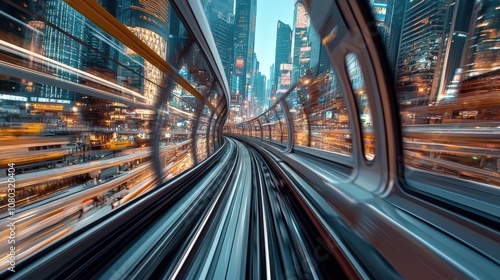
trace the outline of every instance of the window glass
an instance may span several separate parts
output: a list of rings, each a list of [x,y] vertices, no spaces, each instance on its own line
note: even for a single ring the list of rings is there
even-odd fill
[[[282,126],[276,111],[273,107],[268,113],[269,119],[270,120],[272,124],[271,129],[271,140],[281,142],[281,130]]]
[[[286,143],[288,140],[288,131],[287,126],[288,128],[288,123],[286,117],[283,107],[281,104],[277,104],[277,105],[275,108],[279,117],[279,118],[281,125],[281,140],[279,140],[283,143]]]
[[[130,192],[144,193],[144,187],[154,180],[153,157],[168,181],[208,157],[207,147],[213,152],[215,144],[212,137],[206,137],[213,112],[215,107],[222,110],[227,103],[212,67],[208,67],[206,56],[167,0],[154,1],[154,14],[140,3],[128,7],[119,1],[89,1],[95,7],[77,12],[83,6],[79,1],[69,1],[75,8],[62,0],[24,1],[0,1],[0,61],[2,65],[0,76],[0,154],[0,180],[7,176],[6,167],[8,163],[15,162],[16,176],[38,178],[35,173],[57,168],[61,171],[57,179],[37,182],[16,188],[16,199],[28,204],[63,190],[83,185],[86,190],[98,185],[102,190],[101,194],[89,194],[89,200],[83,201],[80,209],[85,209],[83,221],[92,215],[92,207],[104,202],[105,194],[109,198],[107,204],[109,210],[124,202],[122,198]],[[124,24],[103,25],[103,30],[86,17],[96,13],[101,7],[110,14],[98,13],[118,19]],[[125,31],[120,35],[135,35],[147,48],[133,48],[137,40],[111,33],[117,30]],[[38,244],[46,236],[33,234],[29,239]],[[175,81],[165,76],[169,66],[174,69]],[[40,219],[38,232],[45,233],[44,222]],[[61,219],[59,228],[54,232],[67,227]],[[33,214],[29,219],[39,219]],[[150,152],[157,148],[158,154]],[[196,156],[192,147],[196,147]]]
[[[500,136],[500,11],[497,0],[467,1],[374,1],[383,2],[372,6],[382,40],[386,48],[390,67],[395,79],[395,88],[400,110],[405,160],[410,172],[415,168],[450,177],[459,178],[492,185],[500,186],[500,147],[498,143]],[[385,4],[386,14],[377,13],[375,9]]]
[[[349,118],[343,94],[340,90],[337,78],[335,73],[332,68],[328,68],[323,73],[313,78],[308,78],[302,82],[307,86],[305,90],[299,91],[299,96],[302,101],[307,120],[310,124],[311,134],[310,146],[314,148],[320,149],[335,153],[348,154],[352,154],[352,143]]]
[[[267,115],[264,115],[259,118],[261,122],[263,131],[263,140],[270,140],[271,135],[270,130],[271,127],[267,117]]]
[[[351,85],[355,98],[360,121],[363,143],[364,155],[367,160],[373,160],[375,153],[375,143],[373,132],[373,120],[371,115],[369,102],[364,83],[364,80],[359,61],[356,55],[349,53],[345,59],[347,71],[350,79]]]
[[[252,124],[254,128],[254,137],[259,138],[260,140],[261,134],[261,129],[259,124],[256,120],[252,122]]]
[[[302,87],[297,87],[295,92],[293,92],[286,97],[285,101],[289,107],[289,111],[294,127],[294,137],[295,145],[309,146],[309,125],[308,120],[303,104],[306,104],[300,96],[302,95],[302,91],[307,90],[307,86]]]

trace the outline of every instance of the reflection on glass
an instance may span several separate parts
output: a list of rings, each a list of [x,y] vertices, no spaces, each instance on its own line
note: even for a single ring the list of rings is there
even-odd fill
[[[267,115],[264,115],[260,117],[261,125],[262,123],[263,135],[263,140],[271,140],[271,127],[268,117],[267,119]]]
[[[352,145],[348,114],[343,95],[340,90],[335,72],[331,69],[326,69],[326,71],[314,77],[308,76],[302,79],[297,89],[297,102],[292,101],[293,107],[295,114],[295,140],[297,145],[307,146],[332,152],[343,154],[352,154]]]
[[[308,119],[303,107],[304,101],[302,97],[304,94],[303,92],[307,90],[306,86],[303,88],[301,87],[296,89],[297,93],[295,94],[290,94],[285,100],[288,106],[290,115],[294,125],[294,137],[295,145],[309,146],[309,137],[308,139],[309,131],[309,126]]]
[[[278,104],[275,108],[279,117],[279,119],[281,126],[281,140],[279,140],[283,143],[286,143],[288,140],[288,122],[286,118],[286,115],[281,104]]]
[[[500,162],[498,141],[500,128],[500,44],[500,10],[496,0],[468,1],[454,1],[452,5],[446,5],[447,1],[410,1],[399,7],[395,7],[396,1],[388,1],[387,14],[381,30],[385,32],[384,41],[396,81],[396,92],[400,110],[405,158],[405,163],[409,166],[447,176],[455,177],[492,185],[500,186]]]
[[[364,80],[358,58],[353,54],[351,53],[346,55],[345,59],[347,71],[350,79],[352,89],[356,99],[357,108],[361,124],[363,141],[364,155],[366,159],[371,160],[374,158],[375,152],[375,142],[373,132],[372,116],[370,111],[370,107],[364,83]]]
[[[211,121],[212,109],[225,101],[220,85],[207,64],[205,56],[173,10],[169,12],[167,1],[156,1],[158,9],[153,13],[143,7],[142,12],[122,13],[125,8],[114,1],[100,1],[111,16],[122,20],[124,30],[129,30],[144,43],[148,52],[166,59],[184,80],[184,86],[166,79],[156,63],[150,62],[127,46],[108,34],[62,0],[39,1],[2,2],[0,10],[0,62],[26,75],[18,77],[6,73],[0,74],[0,181],[7,180],[11,165],[19,184],[16,189],[16,200],[19,207],[48,199],[66,199],[63,208],[58,207],[43,210],[44,216],[33,215],[19,224],[17,251],[25,251],[51,234],[63,234],[71,231],[71,225],[80,223],[79,216],[90,222],[97,218],[93,215],[97,210],[110,211],[154,187],[153,158],[159,159],[163,178],[169,180],[208,157],[207,148],[213,153],[215,144],[212,137],[207,137],[209,122],[215,123],[217,115]],[[7,213],[7,191],[0,194],[0,217],[5,218]],[[59,175],[57,179],[45,179],[56,170]],[[4,256],[0,256],[0,269],[7,263]],[[186,84],[191,85],[199,96],[195,97]],[[0,251],[5,252],[7,242],[1,242]],[[158,154],[152,154],[154,142],[157,146]],[[68,196],[78,191],[78,197]],[[95,188],[102,190],[96,195]]]
[[[260,138],[261,136],[261,129],[259,123],[255,120],[252,125],[253,125],[254,129],[254,137]]]
[[[281,132],[282,134],[281,126],[282,128],[279,118],[276,113],[276,109],[275,111],[273,107],[267,114],[271,125],[271,140],[281,142]]]

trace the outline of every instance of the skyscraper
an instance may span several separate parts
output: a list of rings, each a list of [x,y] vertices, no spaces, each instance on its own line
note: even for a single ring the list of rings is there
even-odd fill
[[[256,86],[255,95],[257,100],[256,104],[257,103],[256,107],[255,114],[260,114],[264,112],[264,106],[265,106],[267,102],[266,95],[266,76],[264,75],[260,72],[258,72],[256,83],[255,88]]]
[[[169,33],[169,6],[168,1],[164,0],[156,1],[154,5],[150,5],[144,1],[138,0],[131,0],[129,5],[123,4],[123,10],[122,19],[124,24],[139,38],[150,48],[162,57],[166,58],[167,54],[167,40]],[[123,56],[122,61],[129,62],[135,61],[134,66],[127,69],[122,69],[121,77],[125,77],[130,76],[135,77],[138,75],[129,73],[129,69],[133,69],[143,74],[144,78],[137,81],[133,81],[133,86],[138,88],[142,92],[149,102],[153,102],[159,94],[157,85],[163,84],[163,73],[146,60],[144,60],[127,47]],[[141,62],[143,63],[143,67],[140,66]]]
[[[310,46],[308,46],[308,37],[307,33],[308,29],[308,22],[309,20],[307,11],[304,5],[301,0],[295,0],[294,19],[294,28],[293,35],[294,33],[293,44],[293,57],[292,59],[293,63],[292,84],[296,82],[299,78],[305,74],[309,67],[310,57]]]
[[[222,16],[220,13],[216,21],[211,23],[211,30],[222,62],[226,76],[229,82],[231,70],[231,63],[233,60],[233,55],[234,51],[233,46],[233,20]]]
[[[118,65],[111,60],[118,60],[118,42],[106,33],[101,31],[95,24],[87,20],[88,27],[85,30],[85,35],[86,41],[90,47],[86,48],[85,52],[84,65],[83,69],[87,72],[111,81],[116,81],[117,75]],[[105,8],[112,16],[117,17],[118,7],[117,1],[111,0],[98,0],[99,4]]]
[[[265,105],[268,106],[270,106],[271,102],[272,101],[270,101],[273,96],[275,96],[276,88],[276,84],[273,83],[275,75],[275,64],[273,63],[270,67],[269,71],[270,75],[270,76],[267,82],[266,95],[266,101]]]
[[[72,8],[63,1],[53,0],[48,0],[45,4],[46,19],[53,25],[45,27],[45,41],[44,56],[78,69],[81,69],[84,61],[83,50],[83,45],[75,42],[74,39],[63,33],[71,34],[75,38],[85,41],[85,17]],[[40,97],[75,100],[75,95],[70,91],[45,84]],[[75,74],[57,67],[48,67],[49,71],[54,73],[58,77],[74,82],[79,82],[80,78]],[[58,29],[51,26],[58,26]]]
[[[233,35],[234,17],[233,8],[234,4],[234,0],[203,0],[202,4],[214,38],[224,69],[228,82],[231,78],[231,64],[233,60],[234,51],[233,47],[234,33]]]
[[[291,63],[291,55],[292,35],[292,31],[290,25],[286,24],[281,21],[278,21],[277,26],[276,48],[275,55],[274,69],[274,73],[279,73],[280,71],[281,64],[286,64]],[[278,85],[278,80],[279,75],[275,75],[274,79],[272,81],[274,85]]]
[[[223,18],[228,19],[233,17],[234,0],[202,0],[202,4],[204,8],[207,19],[208,20],[210,24],[221,16]],[[214,16],[213,18],[211,17]]]
[[[235,19],[235,24],[234,29],[235,35],[234,40],[234,68],[232,82],[232,94],[241,95],[244,100],[247,100],[248,96],[248,85],[250,84],[252,69],[252,56],[254,52],[255,33],[256,15],[256,0],[236,0]]]
[[[315,73],[317,74],[328,73],[330,66],[330,61],[328,55],[328,53],[322,45],[320,36],[312,26],[309,26],[309,37],[308,41],[311,48],[310,55],[310,66]]]
[[[494,71],[500,69],[500,8],[497,0],[483,0],[481,1],[477,1],[477,14],[474,15],[475,24],[472,26],[476,28],[471,32],[473,36],[471,39],[471,43],[467,51],[467,55],[465,65],[465,77],[471,77]]]
[[[445,39],[445,29],[448,7],[448,0],[435,0],[433,1],[411,1],[407,3],[402,29],[399,51],[396,69],[396,85],[398,92],[400,102],[410,103],[414,105],[428,105],[431,100],[431,91],[435,78],[435,73],[436,67],[442,53],[443,43]]]
[[[401,34],[401,32],[404,16],[407,1],[389,0],[387,1],[386,18],[384,24],[385,33],[384,36],[384,41],[387,52],[390,67],[393,75],[395,72],[399,49]]]
[[[442,51],[442,59],[436,74],[438,75],[431,91],[431,100],[438,102],[444,99],[449,98],[456,97],[456,91],[448,92],[447,90],[453,78],[457,73],[463,71],[460,69],[465,57],[465,50],[467,41],[470,37],[469,32],[474,2],[467,0],[455,0],[450,3],[447,19],[446,29],[445,33],[446,37]],[[437,98],[433,97],[437,94]]]

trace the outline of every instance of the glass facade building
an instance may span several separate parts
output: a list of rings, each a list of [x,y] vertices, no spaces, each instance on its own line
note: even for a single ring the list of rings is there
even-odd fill
[[[287,64],[291,62],[291,58],[292,32],[290,25],[286,24],[281,21],[278,21],[277,26],[276,46],[274,68],[274,73],[280,73],[280,69],[282,64]],[[279,75],[275,75],[272,81],[274,85],[279,85]]]
[[[301,0],[296,0],[295,3],[294,17],[293,46],[293,56],[292,60],[293,64],[292,84],[296,82],[300,77],[304,75],[309,68],[310,62],[310,53],[311,49],[308,43],[308,26],[309,18],[308,13],[304,5]]]
[[[448,23],[446,22],[448,7],[448,0],[437,0],[435,1],[409,1],[406,6],[405,15],[403,23],[396,69],[396,86],[398,93],[398,97],[401,103],[406,103],[410,102],[413,105],[420,105],[429,104],[433,84],[436,78],[435,71],[442,51],[445,38],[444,26]]]
[[[256,0],[236,0],[234,31],[235,33],[234,40],[234,66],[233,77],[231,82],[232,86],[232,94],[241,95],[243,100],[248,99],[248,86],[250,85],[252,69],[252,58],[254,51],[255,36],[256,4]]]

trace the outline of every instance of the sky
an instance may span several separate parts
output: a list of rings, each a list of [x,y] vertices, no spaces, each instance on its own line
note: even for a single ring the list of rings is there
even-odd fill
[[[276,35],[277,22],[280,20],[286,24],[290,25],[293,30],[294,0],[257,0],[256,30],[255,35],[255,52],[257,55],[257,60],[260,62],[259,71],[265,75],[267,80],[269,80],[270,75],[269,71],[271,66],[274,62],[275,57]]]

